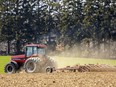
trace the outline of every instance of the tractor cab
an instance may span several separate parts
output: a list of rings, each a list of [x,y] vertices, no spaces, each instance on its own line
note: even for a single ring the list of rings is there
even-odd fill
[[[38,44],[40,45],[36,44],[28,44],[30,45],[26,45],[25,50],[25,57],[28,58],[32,56],[45,55],[46,55],[46,47],[47,46],[43,45]]]

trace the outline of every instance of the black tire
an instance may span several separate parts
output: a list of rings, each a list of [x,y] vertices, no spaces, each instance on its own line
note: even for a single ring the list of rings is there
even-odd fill
[[[27,59],[24,65],[25,72],[30,73],[35,73],[39,72],[39,59],[37,58],[30,58],[28,59]]]
[[[16,71],[16,67],[15,64],[11,63],[8,63],[5,67],[5,73],[11,74],[16,73],[17,69]]]
[[[46,73],[52,73],[53,72],[53,68],[51,67],[46,67],[45,71],[46,69]]]
[[[55,71],[56,66],[57,68],[56,64],[52,59],[48,58],[47,62],[45,64],[41,69],[41,72],[44,73],[53,73],[51,72]]]

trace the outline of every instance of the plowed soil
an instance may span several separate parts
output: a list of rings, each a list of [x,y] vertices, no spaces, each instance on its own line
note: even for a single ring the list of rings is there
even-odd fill
[[[76,73],[72,72],[60,72],[62,73],[58,72],[60,73],[45,74],[47,73],[39,73],[29,74],[25,73],[9,74],[4,74],[0,75],[0,87],[116,87],[116,72],[81,72],[83,73],[75,72]]]

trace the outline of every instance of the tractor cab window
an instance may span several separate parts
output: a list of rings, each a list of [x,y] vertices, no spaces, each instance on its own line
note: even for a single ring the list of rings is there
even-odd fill
[[[32,47],[27,47],[26,50],[26,55],[27,57],[31,56],[33,52],[32,51]]]
[[[26,56],[29,57],[34,54],[37,54],[37,47],[26,47]]]
[[[38,54],[37,49],[37,47],[33,47],[33,54]]]
[[[29,57],[33,55],[34,54],[46,55],[45,54],[45,48],[36,47],[32,46],[28,46],[30,47],[26,47],[26,57]]]
[[[38,54],[45,55],[45,48],[38,48]]]

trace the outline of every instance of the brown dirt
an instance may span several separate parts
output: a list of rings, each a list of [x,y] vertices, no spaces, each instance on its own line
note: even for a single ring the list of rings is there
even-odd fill
[[[76,73],[72,72],[63,72],[61,73],[54,73],[50,74],[40,73],[29,74],[25,73],[20,73],[9,75],[11,74],[4,74],[0,75],[0,87],[116,87],[116,72],[81,72],[83,73],[75,72]]]

